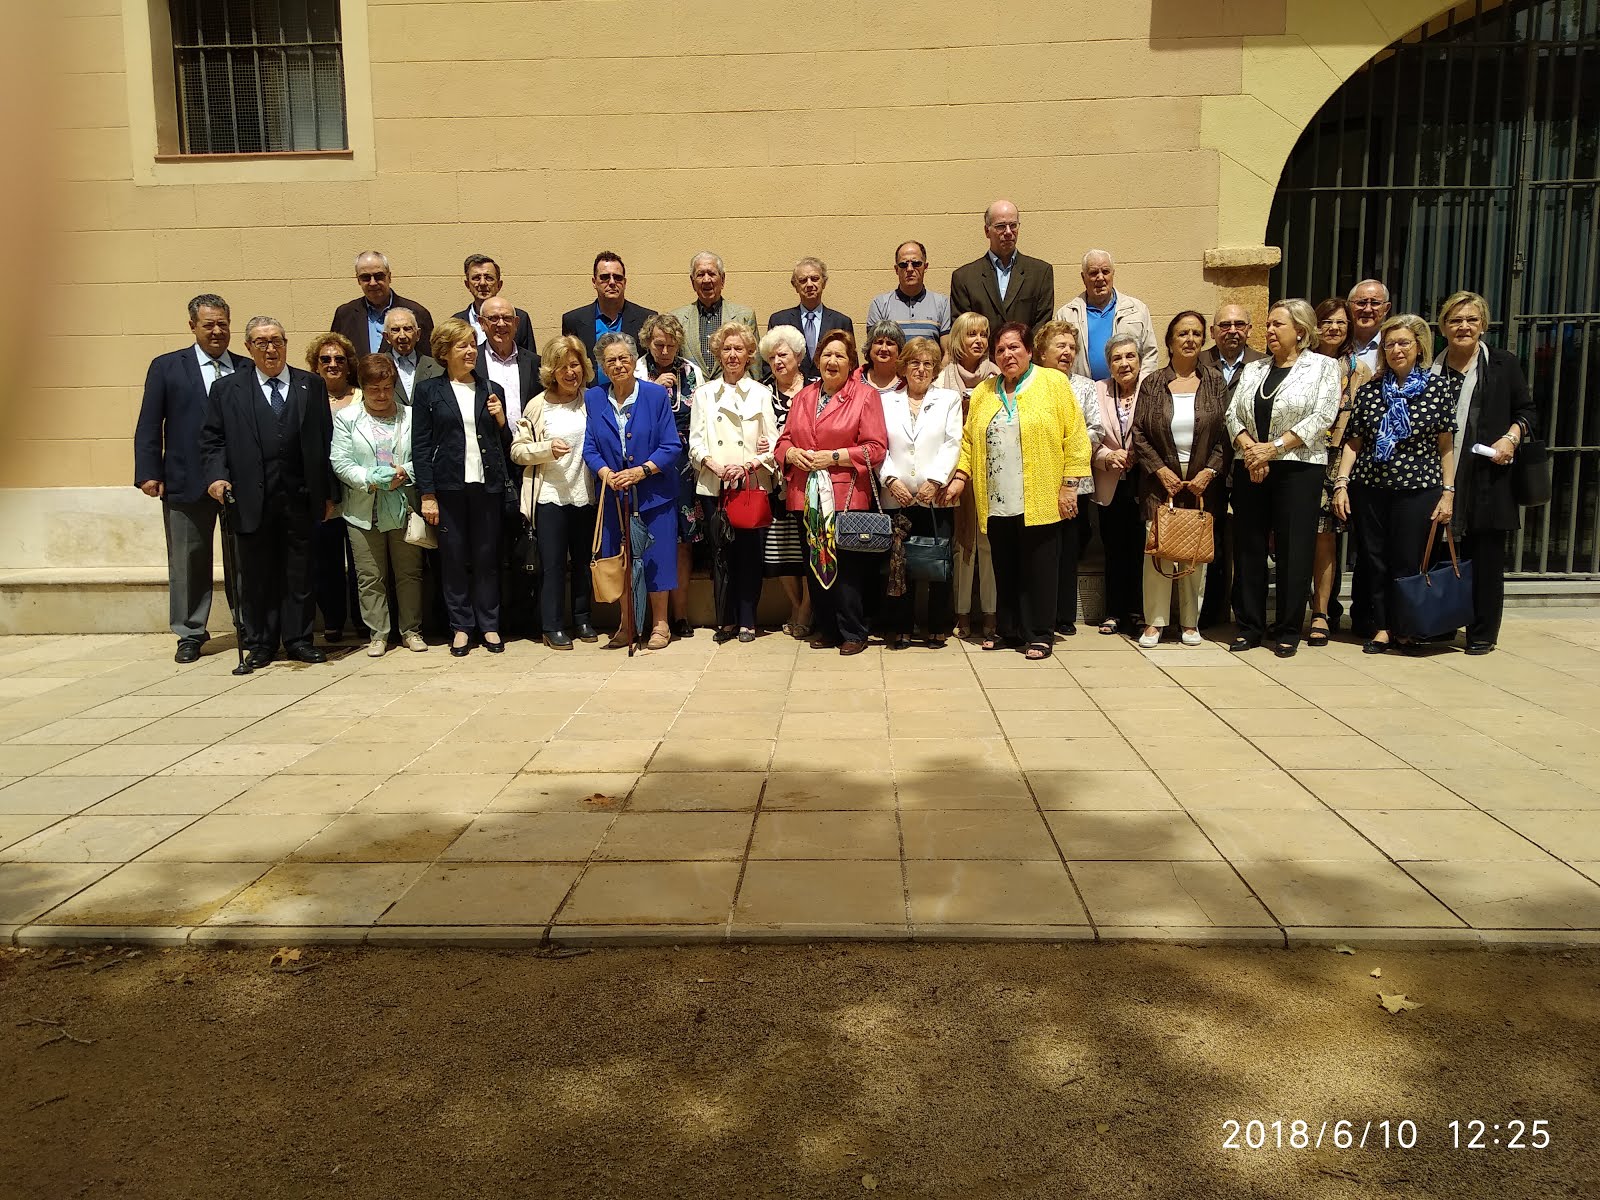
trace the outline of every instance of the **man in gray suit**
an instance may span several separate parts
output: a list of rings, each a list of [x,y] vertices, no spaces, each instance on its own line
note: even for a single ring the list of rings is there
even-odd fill
[[[711,338],[721,326],[733,320],[746,324],[754,335],[757,331],[754,308],[726,300],[723,295],[726,276],[723,259],[707,249],[698,253],[690,261],[689,274],[696,297],[695,302],[674,309],[671,313],[683,327],[687,344],[680,351],[699,367],[705,379],[720,378],[721,364],[715,361],[710,348]]]
[[[195,340],[182,349],[158,356],[150,363],[135,432],[135,484],[147,495],[161,500],[168,558],[170,627],[178,639],[174,661],[188,664],[200,659],[214,593],[213,546],[218,506],[207,496],[200,451],[200,437],[209,390],[217,380],[253,366],[250,359],[230,354],[230,308],[220,295],[202,294],[188,302],[189,326]]]
[[[416,317],[409,309],[397,307],[389,310],[384,320],[384,336],[398,373],[395,385],[395,394],[400,403],[409,406],[417,385],[430,378],[442,376],[444,372],[442,365],[426,353],[427,347],[419,346],[420,332]]]

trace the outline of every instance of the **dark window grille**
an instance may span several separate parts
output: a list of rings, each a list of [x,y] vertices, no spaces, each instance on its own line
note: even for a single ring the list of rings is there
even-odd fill
[[[1600,577],[1600,0],[1473,0],[1391,46],[1361,69],[1330,99],[1302,134],[1280,178],[1266,237],[1284,251],[1272,275],[1273,294],[1306,296],[1313,304],[1371,275],[1389,285],[1394,312],[1414,312],[1432,321],[1442,300],[1462,287],[1485,295],[1495,319],[1487,340],[1520,355],[1556,469],[1553,502],[1524,514],[1523,527],[1511,540],[1508,571],[1528,577]]]
[[[180,148],[185,154],[243,154],[347,149],[339,0],[170,0]]]

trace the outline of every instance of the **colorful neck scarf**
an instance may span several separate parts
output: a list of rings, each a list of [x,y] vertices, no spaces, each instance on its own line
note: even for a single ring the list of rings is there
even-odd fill
[[[1392,373],[1386,373],[1381,384],[1381,391],[1387,406],[1381,422],[1373,450],[1373,458],[1380,462],[1389,462],[1399,443],[1410,437],[1412,432],[1408,401],[1420,395],[1427,386],[1429,375],[1414,366],[1405,381],[1397,383]]]

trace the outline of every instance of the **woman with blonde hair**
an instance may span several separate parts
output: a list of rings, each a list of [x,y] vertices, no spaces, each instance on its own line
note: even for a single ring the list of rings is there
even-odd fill
[[[1368,654],[1384,653],[1397,641],[1404,649],[1414,643],[1394,631],[1391,588],[1395,578],[1415,574],[1426,552],[1433,522],[1450,522],[1454,508],[1453,451],[1458,380],[1431,372],[1433,337],[1426,322],[1410,313],[1385,320],[1379,331],[1380,365],[1377,376],[1358,391],[1335,484],[1334,509],[1340,520],[1349,520],[1354,509],[1358,552],[1366,563],[1365,579],[1376,630],[1362,648]]]
[[[1319,509],[1326,464],[1326,435],[1338,412],[1339,374],[1335,361],[1309,351],[1318,338],[1315,312],[1304,299],[1286,299],[1272,303],[1266,322],[1267,357],[1243,366],[1227,409],[1227,428],[1236,453],[1233,490],[1235,582],[1234,605],[1238,634],[1230,646],[1232,652],[1246,651],[1270,639],[1279,658],[1297,653],[1309,592]],[[1268,544],[1275,567],[1276,619],[1267,622]]]
[[[764,576],[779,578],[790,606],[790,618],[782,630],[794,638],[807,638],[810,632],[811,606],[805,579],[807,571],[807,554],[802,515],[788,510],[781,482],[772,494],[773,522],[768,531],[764,556]],[[807,353],[803,336],[795,327],[779,325],[772,328],[759,342],[758,353],[771,372],[772,407],[779,436],[786,428],[792,405],[807,383],[802,367]]]
[[[1313,592],[1311,622],[1306,639],[1308,647],[1326,646],[1336,621],[1335,608],[1339,582],[1338,537],[1346,525],[1334,514],[1332,504],[1334,485],[1342,453],[1345,430],[1357,391],[1372,377],[1372,372],[1361,360],[1354,345],[1347,301],[1333,296],[1317,305],[1315,313],[1318,324],[1318,341],[1315,352],[1335,360],[1339,368],[1339,407],[1337,416],[1327,435],[1327,467],[1319,517],[1313,567]]]
[[[970,618],[975,578],[978,586],[981,620],[978,634],[986,637],[994,634],[997,602],[994,572],[989,541],[978,522],[973,494],[968,490],[957,504],[954,540],[954,607],[956,636],[965,639],[974,634]],[[969,412],[971,395],[979,384],[998,375],[998,369],[989,358],[990,328],[987,316],[969,311],[956,317],[949,337],[949,360],[934,381],[934,387],[955,391],[961,398],[963,422]]]
[[[720,377],[702,385],[693,396],[687,458],[697,470],[697,494],[706,499],[709,512],[735,489],[759,492],[760,515],[771,521],[770,494],[775,466],[772,450],[779,438],[770,390],[746,373],[757,352],[757,339],[746,323],[734,321],[723,324],[711,338],[711,351],[721,370]],[[717,615],[717,643],[737,637],[742,644],[755,641],[757,612],[764,575],[762,567],[768,526],[742,527],[731,524],[720,535],[715,517],[710,523],[716,549],[712,568],[719,576],[715,592],[725,600]]]
[[[564,623],[570,587],[572,621],[577,639],[592,643],[599,637],[592,624],[592,595],[589,565],[596,514],[596,494],[593,476],[582,457],[587,424],[585,389],[594,381],[594,370],[581,340],[564,334],[545,342],[539,379],[544,390],[525,405],[514,432],[510,453],[512,463],[533,469],[524,471],[520,507],[533,529],[541,557],[540,614],[544,645],[556,650],[571,650],[572,642]]]

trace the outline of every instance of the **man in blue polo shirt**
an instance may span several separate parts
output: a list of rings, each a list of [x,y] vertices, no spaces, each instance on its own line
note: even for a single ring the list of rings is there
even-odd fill
[[[866,327],[870,329],[880,321],[889,320],[898,323],[907,338],[925,337],[939,342],[950,333],[952,318],[948,296],[927,290],[924,285],[925,272],[931,264],[925,249],[919,241],[908,241],[900,245],[895,251],[894,266],[897,276],[897,288],[874,297],[869,306]]]
[[[1095,248],[1084,255],[1081,274],[1085,290],[1058,310],[1054,316],[1073,325],[1083,334],[1084,352],[1077,356],[1072,370],[1075,375],[1096,380],[1106,380],[1111,376],[1105,357],[1105,346],[1113,336],[1129,335],[1135,338],[1140,345],[1142,373],[1158,369],[1157,338],[1148,306],[1136,297],[1118,292],[1114,286],[1115,268],[1111,254]]]

